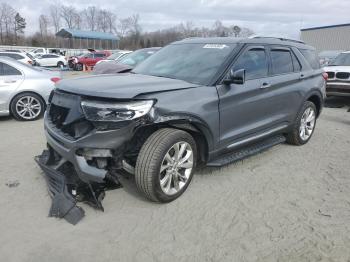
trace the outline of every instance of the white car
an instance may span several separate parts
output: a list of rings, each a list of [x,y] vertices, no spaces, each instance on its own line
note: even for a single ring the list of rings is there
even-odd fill
[[[350,97],[350,51],[346,51],[348,52],[343,52],[338,55],[327,67],[324,67],[325,72],[328,74],[328,79],[326,88],[326,92],[327,96],[346,96]]]
[[[9,57],[14,59],[18,61],[23,63],[32,65],[33,63],[32,59],[27,56],[26,53],[22,52],[16,52],[4,51],[0,51],[0,56],[3,57]]]
[[[45,55],[40,55],[35,57],[35,65],[46,67],[57,67],[65,66],[67,65],[67,61],[65,57],[63,56],[58,55],[54,54],[43,54]]]

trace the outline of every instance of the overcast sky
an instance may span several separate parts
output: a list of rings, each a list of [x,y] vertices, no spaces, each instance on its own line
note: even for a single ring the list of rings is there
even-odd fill
[[[346,23],[350,23],[350,0],[235,0],[73,0],[69,1],[65,0],[61,0],[60,3],[69,5],[73,5],[78,9],[82,9],[90,5],[95,5],[113,11],[121,18],[137,13],[141,16],[141,24],[143,31],[150,31],[170,27],[184,21],[190,21],[194,22],[195,26],[211,26],[215,20],[220,20],[226,25],[236,24],[240,26],[248,27],[253,30],[256,34],[263,35],[279,35],[293,37],[299,37],[299,32],[300,28]],[[0,2],[6,2],[13,6],[27,21],[27,26],[26,33],[32,33],[38,29],[38,18],[40,14],[48,14],[48,6],[54,1],[44,0],[0,0]]]

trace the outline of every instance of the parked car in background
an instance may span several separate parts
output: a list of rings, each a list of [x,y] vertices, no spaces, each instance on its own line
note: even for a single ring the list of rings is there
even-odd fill
[[[106,59],[98,61],[96,64],[96,65],[104,62],[118,61],[119,60],[128,54],[132,53],[132,51],[121,50],[119,51],[118,51],[107,57]]]
[[[343,52],[344,51],[338,50],[329,50],[327,51],[323,51],[319,53],[320,62],[321,66],[326,66],[332,62],[339,54]]]
[[[14,59],[18,61],[23,63],[32,65],[33,64],[33,60],[28,56],[27,57],[26,53],[20,52],[16,52],[0,51],[0,57],[9,57]]]
[[[27,65],[7,57],[0,57],[0,116],[10,115],[14,116],[17,120],[23,120],[28,121],[35,120],[41,117],[44,113],[49,96],[54,87],[56,82],[60,80],[60,75],[59,73],[33,67],[34,66]]]
[[[105,59],[112,54],[111,53],[110,51],[95,51],[87,54],[83,55],[79,57],[75,57],[72,62],[73,68],[74,70],[81,71],[84,69],[84,66],[93,67],[95,66],[98,61]]]
[[[42,55],[37,55],[35,58],[34,63],[36,66],[51,67],[58,67],[65,66],[67,65],[67,61],[65,57],[63,56],[58,55],[54,54],[46,54]]]
[[[44,122],[48,148],[37,161],[45,173],[55,206],[74,206],[78,199],[90,199],[92,204],[103,210],[101,202],[104,195],[103,189],[112,181],[118,181],[118,174],[125,171],[133,175],[139,191],[150,200],[166,203],[175,200],[186,190],[192,179],[197,163],[217,167],[241,160],[285,141],[298,146],[308,143],[314,133],[317,119],[322,111],[325,88],[326,75],[321,68],[314,48],[295,40],[268,38],[247,39],[223,37],[219,38],[192,38],[173,43],[163,48],[133,69],[131,74],[91,76],[61,81],[54,90]],[[67,186],[65,176],[74,183]],[[56,181],[62,181],[58,189]]]
[[[153,48],[148,48],[140,49],[131,53],[125,55],[116,61],[111,61],[104,63],[106,62],[96,64],[96,65],[93,70],[93,74],[112,74],[128,72],[142,62],[155,53],[161,48],[159,47],[151,47]],[[104,61],[106,60],[101,60]]]
[[[324,68],[325,71],[328,75],[328,79],[326,88],[326,92],[327,96],[350,96],[350,51],[346,51],[348,52],[343,52],[336,57],[328,66]]]
[[[63,55],[64,52],[57,48],[47,48],[40,47],[36,48],[28,52],[30,54],[33,56],[39,55],[50,54],[59,54]]]

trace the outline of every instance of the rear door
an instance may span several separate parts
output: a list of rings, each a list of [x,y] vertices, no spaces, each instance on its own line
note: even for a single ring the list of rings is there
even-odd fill
[[[12,66],[6,63],[2,62],[0,62],[0,111],[5,111],[9,110],[9,104],[10,100],[18,87],[19,87],[22,82],[24,78],[24,77],[23,73]]]
[[[302,95],[303,93],[299,91],[303,89],[301,80],[303,76],[301,73],[301,64],[291,48],[284,46],[271,45],[269,48],[269,53],[271,60],[271,66],[269,82],[269,87],[264,91],[268,94],[270,94],[270,102],[273,107],[272,118],[279,123],[284,123],[288,125],[295,120],[294,118],[299,106]]]

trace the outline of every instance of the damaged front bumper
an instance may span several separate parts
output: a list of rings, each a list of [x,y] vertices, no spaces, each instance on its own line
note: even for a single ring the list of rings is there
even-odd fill
[[[104,183],[86,183],[79,178],[73,167],[70,163],[65,161],[49,146],[49,150],[44,150],[40,156],[35,157],[35,160],[43,171],[48,187],[49,194],[52,199],[52,205],[49,212],[49,216],[52,217],[64,218],[68,222],[74,225],[78,223],[84,216],[85,212],[81,207],[77,206],[77,202],[84,202],[104,212],[102,201],[104,198],[106,189],[113,189],[121,187],[121,185],[116,177],[112,176],[107,176]]]

